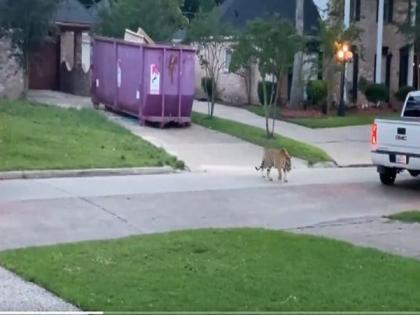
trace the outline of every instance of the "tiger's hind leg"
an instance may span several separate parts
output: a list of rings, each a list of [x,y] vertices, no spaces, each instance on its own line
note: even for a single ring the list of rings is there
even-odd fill
[[[287,183],[288,183],[287,175],[288,173],[285,169],[284,172],[284,182]]]
[[[278,168],[278,180],[281,181],[282,179],[282,169],[280,168]]]

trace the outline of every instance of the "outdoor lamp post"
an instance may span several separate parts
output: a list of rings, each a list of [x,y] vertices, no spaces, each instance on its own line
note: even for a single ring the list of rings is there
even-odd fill
[[[345,116],[346,112],[346,105],[344,100],[345,78],[345,74],[346,64],[352,61],[353,57],[353,53],[351,52],[349,44],[345,42],[341,43],[336,43],[336,58],[339,64],[342,65],[341,81],[340,86],[340,100],[337,113],[338,116]]]

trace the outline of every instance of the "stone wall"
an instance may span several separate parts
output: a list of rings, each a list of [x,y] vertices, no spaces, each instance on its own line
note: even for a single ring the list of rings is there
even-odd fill
[[[0,39],[0,98],[16,99],[20,97],[24,90],[24,86],[23,71],[17,61],[13,56],[13,51],[11,48],[10,41],[6,39]]]

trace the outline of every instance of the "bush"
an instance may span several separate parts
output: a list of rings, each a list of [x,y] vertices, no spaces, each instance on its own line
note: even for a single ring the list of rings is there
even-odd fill
[[[321,105],[326,101],[328,93],[328,89],[327,82],[322,80],[315,80],[313,81],[309,81],[308,85],[307,86],[307,93],[308,101],[313,105]]]
[[[376,103],[383,102],[387,101],[389,97],[389,91],[387,86],[383,84],[371,84],[367,86],[365,93],[366,99],[370,102]]]
[[[399,101],[404,102],[409,92],[415,91],[416,89],[412,87],[406,86],[405,87],[401,87],[395,94],[395,96]]]
[[[360,91],[364,94],[365,94],[367,87],[371,84],[367,79],[362,76],[361,76],[359,80],[359,82],[358,86]]]
[[[213,79],[205,77],[206,78],[202,78],[201,83],[202,88],[206,94],[209,99],[212,99],[213,91],[213,83],[212,85]],[[217,86],[216,89],[214,90],[217,90]],[[216,99],[216,96],[215,97]]]
[[[266,82],[267,96],[269,101],[271,95],[272,95],[271,93],[275,92],[277,87],[277,83],[270,82]],[[258,94],[259,100],[261,104],[264,104],[264,99],[263,86],[263,82],[259,82],[258,87]]]

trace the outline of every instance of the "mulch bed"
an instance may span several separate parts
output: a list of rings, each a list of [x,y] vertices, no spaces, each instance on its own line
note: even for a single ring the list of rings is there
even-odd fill
[[[337,109],[330,109],[330,115],[326,115],[322,113],[320,109],[305,109],[307,110],[299,109],[293,109],[282,107],[280,111],[281,118],[291,119],[296,118],[324,118],[335,114]],[[398,106],[392,107],[384,105],[380,108],[370,107],[363,109],[355,107],[356,108],[351,108],[347,110],[347,114],[358,115],[381,115],[383,114],[399,112],[402,109]]]

